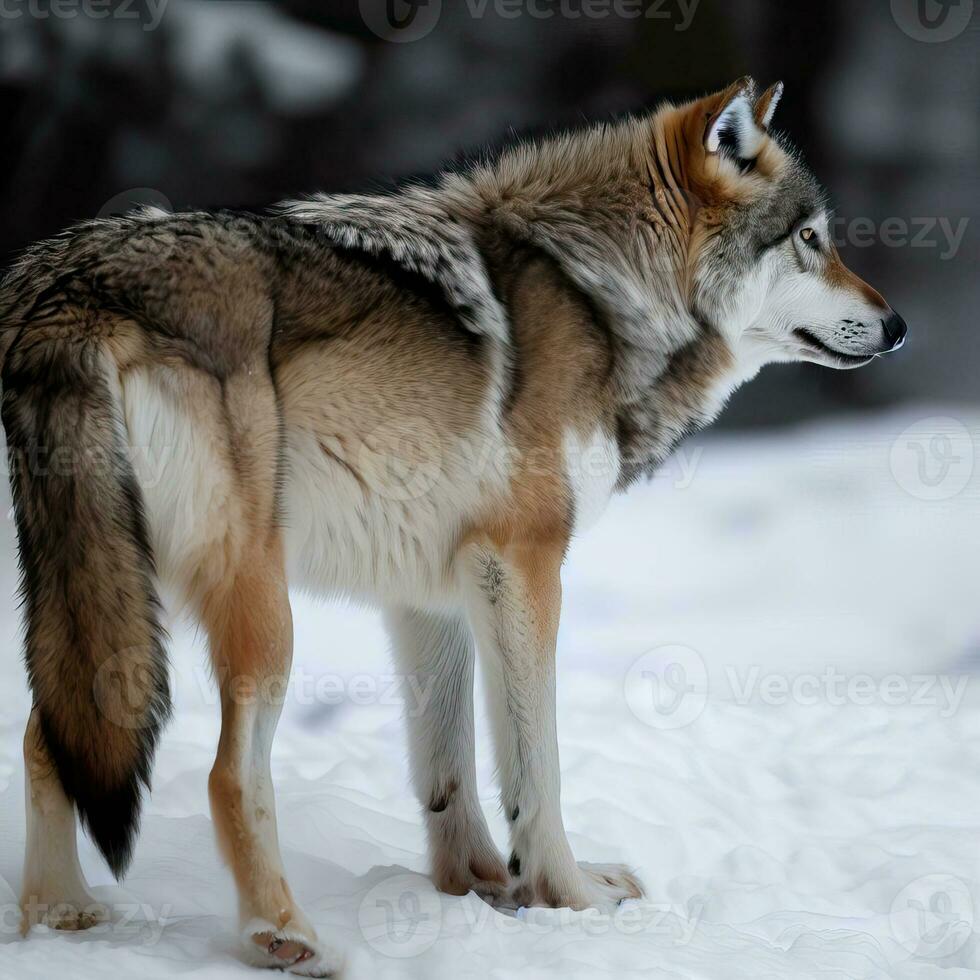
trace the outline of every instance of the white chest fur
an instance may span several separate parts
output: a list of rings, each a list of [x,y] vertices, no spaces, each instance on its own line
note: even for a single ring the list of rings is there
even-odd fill
[[[605,509],[620,476],[620,457],[616,442],[601,429],[597,429],[586,437],[573,430],[567,430],[564,440],[565,468],[574,503],[574,530],[579,532],[593,525]]]

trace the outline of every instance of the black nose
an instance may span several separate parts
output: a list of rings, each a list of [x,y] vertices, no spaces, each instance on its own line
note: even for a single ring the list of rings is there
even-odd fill
[[[908,329],[904,319],[893,310],[888,317],[883,321],[883,326],[886,337],[891,345],[890,350],[895,350],[903,346],[907,335]]]

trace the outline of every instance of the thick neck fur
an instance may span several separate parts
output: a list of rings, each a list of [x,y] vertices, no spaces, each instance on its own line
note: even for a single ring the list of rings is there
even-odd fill
[[[570,287],[587,297],[609,339],[613,366],[609,382],[622,461],[622,486],[658,467],[684,436],[711,421],[734,386],[732,352],[719,333],[702,322],[691,310],[692,197],[676,133],[659,118],[596,128],[589,133],[562,137],[544,145],[519,147],[491,166],[447,179],[443,188],[456,210],[478,229],[478,239],[520,243],[547,254],[567,278]]]

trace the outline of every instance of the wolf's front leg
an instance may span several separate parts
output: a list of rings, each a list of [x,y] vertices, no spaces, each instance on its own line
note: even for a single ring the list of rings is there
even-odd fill
[[[509,869],[514,879],[512,897],[514,905],[610,909],[626,898],[641,897],[641,887],[625,867],[577,865],[567,840],[560,811],[560,779],[555,706],[555,649],[561,598],[560,570],[562,549],[550,546],[473,544],[465,558],[469,610],[485,670],[505,812],[510,823],[512,848]]]
[[[409,735],[411,766],[415,789],[425,813],[433,878],[437,887],[448,894],[463,895],[472,890],[492,902],[504,895],[509,882],[506,867],[490,835],[479,802],[476,782],[473,707],[474,651],[471,630],[462,618],[408,610],[391,610],[386,618],[400,668],[405,673],[406,721]]]

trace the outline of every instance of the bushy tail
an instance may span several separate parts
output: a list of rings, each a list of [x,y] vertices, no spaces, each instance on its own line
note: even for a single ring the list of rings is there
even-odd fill
[[[143,786],[148,786],[152,757],[161,727],[170,712],[168,671],[142,500],[124,440],[120,411],[109,380],[114,367],[97,341],[78,335],[77,325],[48,322],[23,326],[3,359],[2,419],[7,441],[11,483],[17,527],[26,625],[26,663],[41,730],[67,796],[74,802],[82,822],[118,878],[128,867],[138,827]]]

